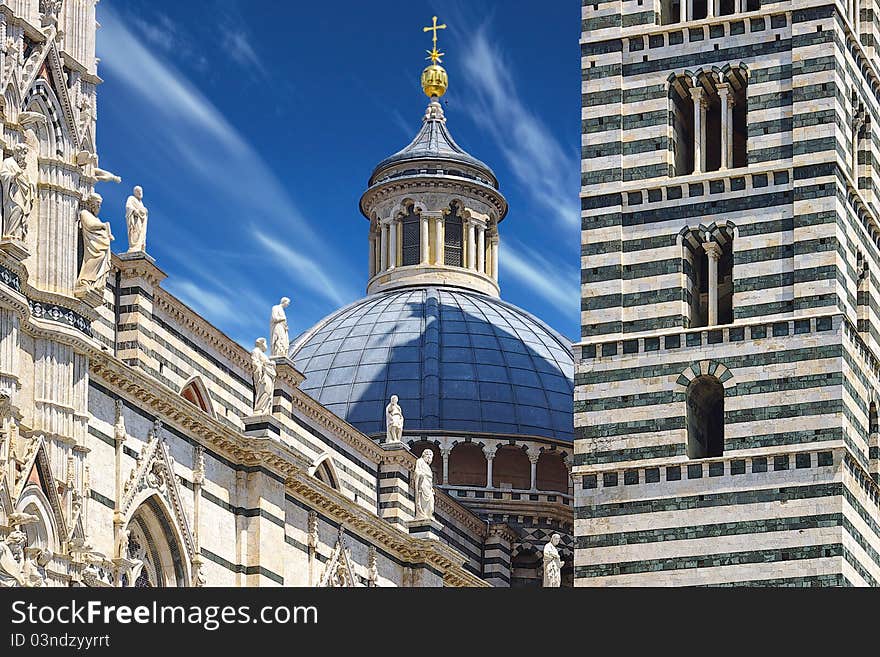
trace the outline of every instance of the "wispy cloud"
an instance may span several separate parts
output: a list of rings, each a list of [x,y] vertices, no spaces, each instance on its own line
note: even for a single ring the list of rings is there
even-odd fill
[[[491,42],[485,25],[461,39],[467,43],[467,48],[462,48],[464,76],[471,102],[467,107],[469,114],[479,127],[491,135],[513,174],[529,196],[552,216],[556,217],[567,228],[577,228],[580,224],[578,202],[578,177],[579,165],[576,150],[564,148],[538,116],[531,111],[518,93],[515,79],[501,50]]]
[[[229,56],[244,69],[257,73],[262,77],[268,77],[268,73],[263,62],[257,54],[252,45],[250,35],[240,28],[232,25],[226,25],[222,26],[223,42]]]
[[[313,290],[321,297],[339,303],[351,299],[340,280],[350,273],[334,268],[331,274],[324,270],[337,260],[332,247],[324,243],[300,212],[273,170],[250,143],[200,91],[172,63],[160,55],[160,49],[146,47],[147,37],[138,33],[113,8],[102,8],[99,50],[105,76],[128,88],[133,97],[130,121],[146,121],[158,127],[151,154],[167,162],[170,186],[175,187],[175,169],[194,179],[204,198],[201,202],[179,190],[179,198],[201,217],[191,216],[199,230],[215,224],[226,233],[223,238],[236,245],[240,252],[251,254],[251,263],[264,263],[269,257],[283,266],[278,271],[291,273],[290,287]],[[247,299],[260,299],[254,279],[242,274],[234,285],[226,286],[210,275],[210,269],[190,269],[191,276],[179,282],[168,280],[172,289],[213,321],[241,328],[249,327],[248,321],[237,320],[226,304],[232,304],[240,314]],[[211,242],[203,234],[187,234],[188,242],[197,248],[184,250],[188,255]],[[295,247],[282,245],[269,235],[282,232]],[[320,262],[309,257],[306,253],[322,253]],[[177,219],[180,209],[163,213]],[[261,226],[262,232],[255,231],[252,226]]]
[[[264,249],[273,255],[278,264],[285,268],[298,283],[311,290],[320,296],[340,306],[356,298],[356,293],[345,285],[338,276],[328,276],[314,259],[297,252],[280,240],[269,235],[254,226],[254,236]]]
[[[581,296],[580,287],[576,268],[563,268],[557,263],[552,262],[533,249],[506,239],[502,246],[503,252],[499,260],[503,275],[509,275],[531,289],[551,305],[564,314],[570,316],[576,313],[578,300]]]

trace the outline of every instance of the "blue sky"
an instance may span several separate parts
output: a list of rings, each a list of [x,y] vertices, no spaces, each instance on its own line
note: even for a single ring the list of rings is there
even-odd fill
[[[427,101],[420,89],[419,77],[431,39],[420,30],[435,14],[450,27],[439,37],[451,81],[445,107],[449,126],[459,144],[494,168],[511,209],[501,226],[501,297],[532,312],[569,337],[579,335],[579,5],[576,0],[516,0],[333,2],[105,0],[98,5],[98,53],[99,59],[98,142],[101,166],[122,176],[124,183],[98,185],[105,200],[101,218],[113,222],[116,252],[126,250],[124,202],[134,184],[143,185],[150,218],[147,250],[170,277],[162,285],[246,347],[268,330],[269,307],[284,295],[294,299],[288,313],[293,337],[342,305],[365,296],[368,222],[358,212],[358,202],[373,168],[380,160],[404,147],[418,131]]]

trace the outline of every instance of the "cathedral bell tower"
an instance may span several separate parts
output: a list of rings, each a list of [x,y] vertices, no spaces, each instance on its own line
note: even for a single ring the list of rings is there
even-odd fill
[[[470,155],[456,143],[449,131],[440,99],[448,89],[448,75],[440,64],[443,54],[437,50],[437,30],[445,29],[445,25],[437,25],[435,16],[434,25],[424,30],[434,32],[434,48],[429,53],[430,65],[424,69],[421,79],[423,90],[430,100],[419,133],[408,146],[380,163],[375,169],[360,203],[361,212],[370,222],[369,245],[369,281],[367,291],[371,294],[410,286],[443,285],[468,289],[498,297],[499,224],[507,214],[507,202],[499,190],[497,178],[487,165]]]

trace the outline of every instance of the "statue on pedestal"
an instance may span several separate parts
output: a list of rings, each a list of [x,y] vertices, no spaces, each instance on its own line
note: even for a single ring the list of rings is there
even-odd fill
[[[5,159],[0,166],[0,190],[2,190],[2,236],[22,241],[26,238],[28,231],[28,221],[34,205],[37,193],[36,180],[29,174],[28,159],[30,148],[26,143],[20,143],[14,147],[12,156]]]
[[[415,474],[415,520],[433,520],[434,512],[434,505],[435,501],[433,479],[433,472],[430,466],[433,459],[433,452],[429,449],[425,449],[416,463]]]
[[[271,314],[270,325],[271,353],[272,357],[287,357],[289,350],[289,329],[285,310],[290,304],[290,299],[284,296],[278,305],[273,306]]]
[[[109,222],[101,222],[98,217],[103,199],[100,195],[93,193],[84,200],[84,207],[80,213],[80,220],[84,249],[84,255],[76,287],[99,291],[103,289],[110,269],[111,257],[111,243],[114,239]]]
[[[386,431],[387,443],[397,443],[401,442],[404,426],[404,417],[399,403],[399,399],[397,395],[392,395],[390,402],[386,407]]]
[[[128,197],[125,207],[126,213],[126,219],[128,230],[128,253],[146,252],[146,239],[147,233],[148,211],[142,200],[143,198],[143,188],[136,185],[133,189],[133,194]]]
[[[265,338],[258,338],[255,343],[255,348],[251,351],[252,358],[254,389],[254,415],[267,415],[271,414],[276,371],[275,365],[266,354],[267,346]]]
[[[561,537],[558,533],[554,533],[551,538],[550,542],[546,544],[543,550],[543,587],[556,588],[561,586],[561,570],[564,563],[561,558],[556,546],[560,543]]]

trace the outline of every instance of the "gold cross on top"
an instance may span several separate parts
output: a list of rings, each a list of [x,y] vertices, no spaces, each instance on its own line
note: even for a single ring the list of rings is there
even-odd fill
[[[437,16],[434,16],[432,26],[424,27],[422,32],[433,32],[433,49],[430,51],[426,51],[429,55],[428,59],[432,60],[432,64],[436,64],[442,61],[441,58],[446,53],[439,52],[437,48],[437,34],[438,30],[447,29],[447,24],[437,25]]]

